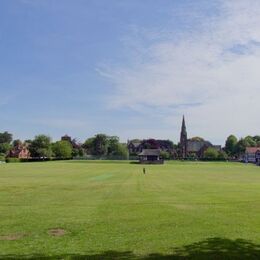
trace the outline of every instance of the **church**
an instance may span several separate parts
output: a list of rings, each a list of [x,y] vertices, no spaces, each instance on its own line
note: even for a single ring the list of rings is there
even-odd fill
[[[208,141],[206,141],[199,137],[188,139],[187,134],[185,119],[183,115],[181,130],[179,148],[179,155],[181,159],[185,159],[190,158],[200,159],[203,158],[204,153],[210,146],[218,151],[222,150],[220,145],[213,145]]]

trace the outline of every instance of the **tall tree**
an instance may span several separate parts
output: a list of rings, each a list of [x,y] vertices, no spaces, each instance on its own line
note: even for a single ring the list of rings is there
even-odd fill
[[[64,159],[68,159],[72,157],[72,146],[70,142],[66,141],[56,141],[52,146],[52,150],[55,156],[55,157]]]
[[[94,139],[93,142],[94,148],[93,146],[94,150],[94,154],[97,155],[105,155],[107,154],[108,142],[108,137],[104,134],[97,134]]]
[[[43,158],[47,157],[51,157],[52,153],[51,146],[51,139],[49,136],[43,135],[37,135],[32,142],[29,147],[30,152],[32,157],[37,157],[39,158],[43,157]]]
[[[236,149],[237,155],[241,155],[245,153],[246,147],[248,147],[248,144],[246,140],[242,138],[238,141],[238,142],[236,146]]]
[[[116,136],[110,136],[112,137],[108,137],[107,152],[108,155],[115,153],[118,149],[119,142],[119,138]]]
[[[128,150],[126,145],[119,142],[119,137],[115,136],[108,136],[104,134],[98,134],[94,137],[92,137],[86,140],[82,147],[86,150],[87,154],[102,156],[106,155],[111,156],[121,156],[127,158],[128,156]]]
[[[94,154],[94,141],[95,137],[90,137],[92,138],[88,138],[84,143],[82,146],[85,150],[86,153],[89,154]]]
[[[0,143],[6,143],[10,144],[12,141],[12,134],[7,132],[8,131],[4,131],[6,132],[0,133]]]
[[[0,143],[0,153],[6,155],[7,155],[11,148],[11,145],[8,143]]]
[[[230,156],[234,156],[236,153],[237,144],[238,140],[237,139],[234,135],[230,135],[227,139],[225,145],[225,149],[226,153]]]
[[[244,139],[246,143],[246,147],[256,147],[257,143],[252,136],[246,136]]]
[[[0,153],[4,155],[5,156],[6,156],[11,148],[12,136],[12,134],[7,132],[8,131],[4,131],[6,132],[0,133]]]

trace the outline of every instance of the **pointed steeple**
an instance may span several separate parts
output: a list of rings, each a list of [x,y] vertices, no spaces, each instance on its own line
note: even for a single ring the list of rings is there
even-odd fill
[[[184,160],[187,156],[187,146],[188,142],[187,139],[187,135],[185,119],[184,115],[183,115],[181,131],[180,138],[180,148],[181,156]]]
[[[186,133],[186,128],[185,117],[183,114],[182,127],[181,129],[182,133]]]

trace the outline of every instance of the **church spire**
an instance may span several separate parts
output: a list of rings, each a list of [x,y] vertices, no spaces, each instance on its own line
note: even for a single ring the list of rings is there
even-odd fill
[[[184,114],[183,117],[181,130],[180,139],[180,150],[182,159],[185,159],[187,156],[187,143],[188,145],[187,135],[185,119]]]
[[[185,116],[183,114],[182,126],[181,130],[183,133],[186,132],[186,126],[185,120]],[[188,133],[186,133],[186,134],[187,134]]]

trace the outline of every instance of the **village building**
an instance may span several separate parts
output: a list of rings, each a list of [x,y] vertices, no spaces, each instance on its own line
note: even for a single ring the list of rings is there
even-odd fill
[[[260,147],[247,147],[245,152],[244,161],[248,163],[255,163],[259,165],[260,163]]]
[[[164,162],[164,160],[160,158],[160,149],[143,149],[141,153],[139,155],[139,162],[142,164],[163,164]]]
[[[140,151],[141,153],[143,148],[142,145],[142,141],[137,139],[135,139],[130,141],[128,140],[127,144],[128,150],[130,155],[136,155],[140,153]]]
[[[203,158],[204,153],[210,146],[218,151],[221,151],[221,145],[214,145],[208,141],[204,140],[200,138],[196,138],[188,139],[187,134],[185,119],[184,115],[183,117],[180,137],[179,150],[180,158],[184,159],[191,158],[195,158],[199,159]]]
[[[133,140],[128,140],[127,144],[128,150],[130,155],[137,155],[142,152],[143,149],[160,149],[160,151],[164,151],[169,153],[170,154],[174,154],[174,147],[173,143],[169,140],[148,139],[143,140],[135,139]]]
[[[72,138],[68,135],[67,134],[61,137],[61,141],[66,141],[70,143],[72,143]]]
[[[8,157],[15,158],[23,159],[30,158],[30,153],[28,149],[25,145],[20,145],[16,146],[9,151]]]
[[[259,167],[260,165],[260,151],[259,149],[256,153],[256,163]]]

